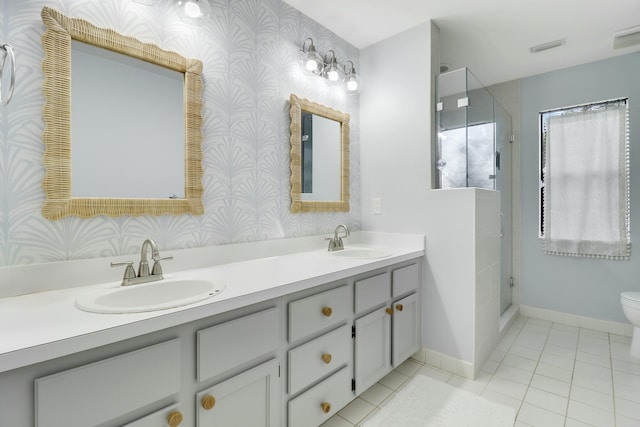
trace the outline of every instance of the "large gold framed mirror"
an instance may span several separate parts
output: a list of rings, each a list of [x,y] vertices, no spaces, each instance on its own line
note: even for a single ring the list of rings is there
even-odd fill
[[[290,98],[291,138],[291,209],[292,213],[303,212],[345,212],[349,210],[349,114],[338,111],[325,106],[291,94]]]
[[[85,20],[68,17],[49,7],[43,7],[41,16],[46,28],[42,38],[45,55],[42,64],[44,75],[43,91],[45,102],[43,110],[44,124],[43,140],[46,146],[43,158],[45,173],[43,183],[46,199],[42,209],[44,217],[54,220],[71,215],[84,218],[105,215],[114,217],[171,214],[203,214],[202,193],[202,63],[104,28],[100,28]],[[176,179],[162,184],[160,190],[128,191],[169,175],[169,169]],[[92,71],[86,72],[86,85],[82,86],[78,65],[85,56],[96,58]],[[111,63],[135,68],[136,72],[99,72]],[[122,113],[135,99],[142,102],[132,111]],[[119,103],[110,102],[106,96],[117,90],[123,91],[114,95]],[[176,126],[161,114],[169,107],[173,109],[168,115]],[[161,86],[147,86],[148,82],[158,78]],[[139,81],[131,80],[138,70],[142,73]],[[153,97],[165,93],[172,93],[171,98]],[[110,76],[120,78],[113,83],[105,81]],[[134,171],[133,177],[122,177],[126,171]],[[115,130],[112,136],[103,137],[102,133]],[[143,154],[131,154],[134,146]],[[97,92],[98,87],[107,87],[107,91]],[[106,171],[116,171],[106,179]],[[118,179],[123,181],[118,189]],[[81,128],[88,128],[83,134]]]

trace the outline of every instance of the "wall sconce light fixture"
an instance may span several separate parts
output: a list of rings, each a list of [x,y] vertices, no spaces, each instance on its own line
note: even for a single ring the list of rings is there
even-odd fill
[[[324,57],[324,65],[323,76],[332,83],[336,83],[340,81],[344,72],[339,66],[335,54],[334,50],[329,50]]]
[[[354,65],[352,61],[347,61],[344,68],[346,75],[344,79],[348,92],[357,92],[359,88],[359,77],[356,72]],[[347,68],[347,64],[351,64],[349,68]]]
[[[300,53],[302,68],[305,74],[320,76],[335,84],[344,83],[349,93],[356,93],[359,89],[359,79],[352,61],[347,61],[341,65],[338,61],[334,51],[330,50],[322,57],[316,49],[312,38],[309,37],[304,40]]]
[[[313,45],[313,41],[310,37],[304,40],[302,47],[301,52],[303,68],[305,74],[314,75],[318,75],[322,72],[324,65],[322,58],[317,51],[314,44]],[[310,42],[308,47],[305,51],[305,46],[308,40]]]
[[[182,20],[188,23],[195,24],[208,17],[211,12],[211,7],[208,0],[177,0],[178,12]]]

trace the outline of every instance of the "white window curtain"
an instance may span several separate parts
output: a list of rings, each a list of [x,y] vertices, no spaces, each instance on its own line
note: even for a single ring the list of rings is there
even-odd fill
[[[610,259],[628,260],[631,252],[630,231],[628,114],[626,102],[597,104],[597,108],[587,108],[581,111],[574,110],[549,117],[547,125],[547,145],[545,155],[544,233],[544,251],[549,254]]]

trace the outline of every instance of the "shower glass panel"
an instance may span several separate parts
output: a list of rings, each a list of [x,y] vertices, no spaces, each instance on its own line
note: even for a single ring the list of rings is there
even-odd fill
[[[512,167],[511,162],[512,154],[511,150],[512,120],[511,115],[498,103],[494,102],[495,116],[496,148],[498,157],[496,179],[496,190],[500,191],[501,195],[501,270],[500,313],[504,313],[512,303],[512,247],[512,208],[511,204],[512,184]]]
[[[437,188],[473,187],[495,189],[496,163],[494,104],[493,96],[482,86],[477,78],[466,68],[464,68],[441,74],[437,78],[437,95],[436,118],[438,135],[436,149],[436,182]]]

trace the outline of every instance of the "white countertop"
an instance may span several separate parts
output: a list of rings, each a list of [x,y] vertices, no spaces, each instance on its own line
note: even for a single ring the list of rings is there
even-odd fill
[[[125,314],[98,314],[82,311],[74,306],[76,298],[100,288],[119,286],[120,280],[100,284],[36,292],[24,295],[0,298],[0,372],[6,371],[160,330],[278,297],[404,261],[423,256],[425,252],[424,236],[414,235],[401,235],[397,240],[384,233],[362,233],[358,243],[371,243],[375,246],[383,246],[391,251],[391,256],[379,259],[349,259],[330,256],[325,249],[315,249],[293,253],[166,273],[165,277],[216,279],[222,280],[228,285],[220,295],[186,306],[152,312]],[[21,275],[29,270],[21,269]]]

